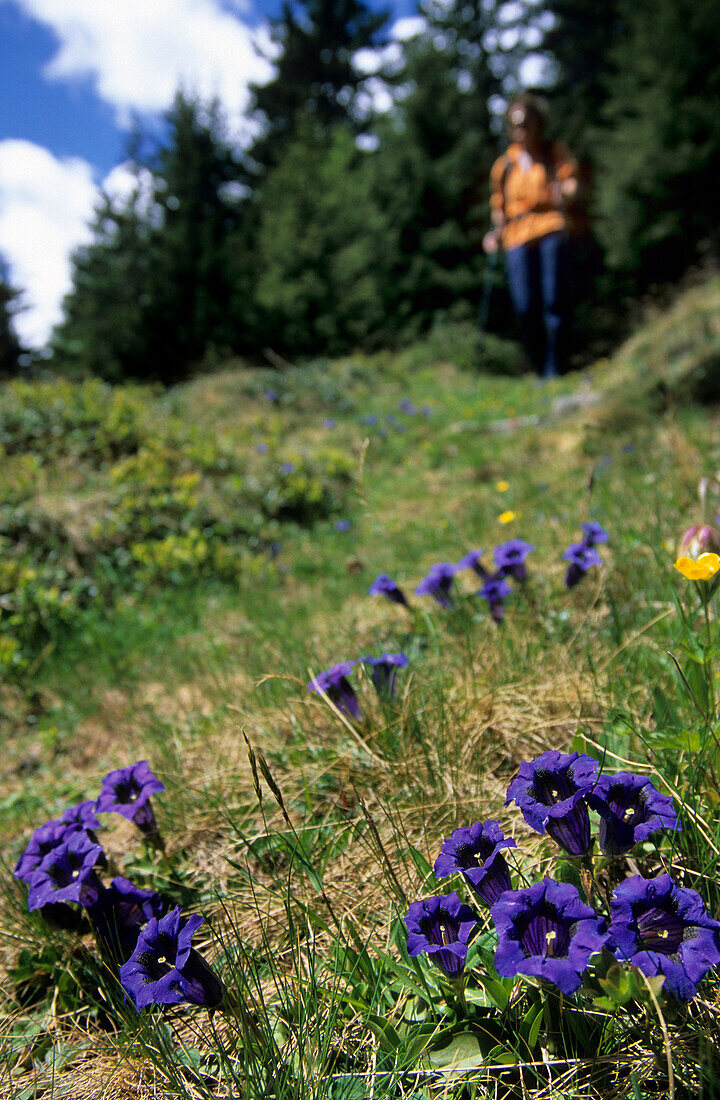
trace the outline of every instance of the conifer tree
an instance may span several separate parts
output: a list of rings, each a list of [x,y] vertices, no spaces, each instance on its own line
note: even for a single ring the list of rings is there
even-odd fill
[[[356,126],[355,100],[364,77],[354,66],[353,55],[362,48],[382,44],[382,30],[388,19],[386,11],[373,11],[361,0],[304,0],[298,6],[285,1],[280,16],[271,23],[271,37],[280,52],[275,62],[276,74],[267,84],[252,86],[253,98],[252,113],[262,129],[261,135],[249,151],[261,173],[279,161],[283,151],[296,135],[298,126],[312,121],[321,132],[328,133],[340,122]]]
[[[7,266],[4,260],[0,256],[0,375],[14,374],[18,370],[23,349],[16,333],[13,319],[15,314],[20,306],[20,293],[10,282]]]

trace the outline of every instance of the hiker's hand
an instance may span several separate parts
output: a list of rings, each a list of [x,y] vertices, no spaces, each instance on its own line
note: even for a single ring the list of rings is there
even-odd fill
[[[482,247],[487,254],[493,254],[497,252],[499,248],[499,234],[497,230],[491,230],[484,235],[482,242]]]

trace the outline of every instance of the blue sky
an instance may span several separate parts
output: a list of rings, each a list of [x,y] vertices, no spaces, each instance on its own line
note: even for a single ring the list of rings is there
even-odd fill
[[[42,346],[60,314],[60,300],[69,287],[69,256],[71,249],[89,237],[87,227],[100,186],[122,195],[130,180],[122,165],[128,127],[134,115],[150,119],[166,109],[180,83],[204,97],[219,96],[238,142],[248,135],[243,122],[248,82],[266,80],[272,73],[271,64],[257,55],[255,44],[268,48],[266,20],[280,5],[274,0],[151,0],[0,0],[0,252],[9,263],[12,281],[25,293],[26,310],[15,319],[20,336],[31,346]],[[392,0],[391,7],[398,38],[417,28],[414,0]]]

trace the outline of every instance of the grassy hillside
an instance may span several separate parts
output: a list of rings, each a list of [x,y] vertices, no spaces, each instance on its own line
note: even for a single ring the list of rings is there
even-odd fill
[[[543,873],[573,884],[598,905],[617,878],[669,872],[719,917],[715,613],[703,614],[702,591],[672,568],[680,533],[701,519],[697,482],[719,471],[720,281],[693,290],[644,326],[611,361],[551,384],[475,373],[472,333],[444,328],[408,351],[272,371],[247,371],[238,363],[169,392],[58,382],[8,384],[0,394],[0,654],[4,771],[0,818],[6,865],[2,888],[0,1075],[3,1095],[116,1097],[687,1096],[716,1096],[718,977],[713,969],[689,1005],[602,954],[575,998],[528,978],[502,979],[493,971],[494,923],[460,877],[436,882],[431,866],[451,830],[490,818],[516,839],[514,883],[528,885]],[[221,976],[228,993],[221,1011],[165,1006],[135,1012],[123,995],[111,950],[98,947],[88,918],[27,907],[27,888],[11,874],[34,829],[84,799],[96,799],[107,772],[145,759],[167,789],[152,798],[164,846],[116,813],[101,815],[106,884],[117,873],[206,919],[193,942]],[[549,749],[589,753],[610,771],[642,772],[676,801],[683,832],[654,833],[630,854],[597,864],[566,857],[504,801],[518,766]],[[464,994],[424,957],[408,957],[404,918],[412,901],[456,889],[478,909]],[[452,608],[412,593],[431,567],[480,549],[493,570],[493,548],[517,537],[532,543],[526,584],[514,582],[498,625],[471,568],[456,575]],[[407,654],[394,697],[374,691],[369,664],[352,669],[362,717],[353,718],[306,684],[330,665],[385,652]],[[563,552],[590,519],[610,536],[581,583],[568,590]],[[367,591],[381,572],[390,574],[408,596],[409,609]],[[709,519],[720,507],[717,482],[711,481]]]

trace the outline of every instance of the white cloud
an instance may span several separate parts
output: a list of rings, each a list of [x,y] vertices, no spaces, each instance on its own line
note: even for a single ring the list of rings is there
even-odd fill
[[[271,64],[256,52],[255,41],[267,55],[272,48],[264,27],[255,32],[222,6],[218,0],[89,0],[14,0],[27,14],[51,28],[58,38],[58,49],[46,67],[43,75],[52,80],[90,80],[97,94],[114,107],[119,125],[127,124],[132,112],[157,112],[168,107],[179,85],[205,99],[217,96],[231,115],[239,116],[248,105],[247,83],[266,81],[272,74]]]
[[[30,346],[44,346],[52,327],[60,318],[60,304],[63,296],[70,288],[69,256],[71,251],[90,236],[88,227],[98,192],[93,180],[91,166],[79,158],[58,159],[45,149],[24,140],[0,141],[0,251],[9,263],[11,282],[24,292],[24,301],[29,308],[15,316],[15,326],[21,339]]]

